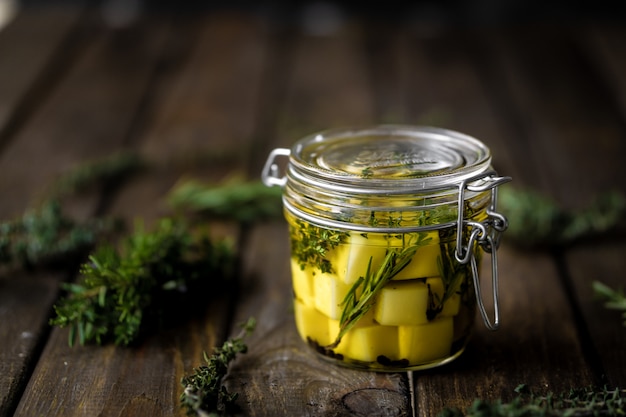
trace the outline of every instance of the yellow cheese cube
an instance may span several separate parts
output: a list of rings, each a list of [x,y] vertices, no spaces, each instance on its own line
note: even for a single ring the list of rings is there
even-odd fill
[[[453,338],[453,317],[443,317],[434,320],[430,323],[417,326],[400,326],[398,329],[398,340],[400,357],[408,360],[411,365],[426,363],[431,361],[449,356]]]
[[[315,307],[329,318],[334,319],[339,319],[343,309],[340,305],[351,288],[351,286],[346,284],[335,275],[327,273],[318,273],[313,277],[314,303]]]
[[[350,251],[350,247],[346,242],[337,246],[330,250],[326,254],[326,258],[331,264],[332,272],[339,277],[345,277],[348,263],[348,259]]]
[[[346,333],[338,346],[334,349],[335,353],[342,354],[344,358],[367,362],[376,362],[378,357],[382,355],[391,360],[398,360],[398,336],[397,327],[393,326],[383,326],[374,324],[356,326]]]
[[[332,341],[329,331],[329,319],[324,315],[314,308],[306,305],[297,298],[294,302],[294,311],[296,327],[303,340],[308,341],[307,339],[317,342],[319,345],[324,346],[330,344],[334,339]]]
[[[440,248],[437,237],[437,243],[423,246],[417,249],[415,254],[410,263],[392,278],[395,280],[399,280],[430,277],[435,276],[440,274],[438,263],[438,259],[441,255]]]
[[[343,279],[346,284],[352,284],[361,277],[365,277],[371,258],[371,270],[376,271],[381,265],[387,253],[387,243],[380,235],[374,234],[363,235],[358,233],[353,233],[350,237],[349,253],[347,259],[346,272]]]
[[[442,311],[438,315],[444,317],[455,316],[459,313],[461,297],[459,293],[455,292],[444,303]],[[445,293],[444,284],[440,277],[431,277],[426,280],[426,284],[430,287],[430,290],[433,295],[435,305],[438,306],[442,299]]]
[[[292,283],[294,293],[296,298],[302,301],[305,305],[314,306],[314,293],[313,280],[314,278],[310,267],[306,266],[303,270],[298,262],[292,258],[291,261]]]
[[[428,321],[426,314],[428,306],[428,288],[426,284],[423,280],[413,280],[409,281],[392,281],[382,289],[374,307],[375,311],[375,318],[377,322],[383,325],[417,325],[427,323]]]

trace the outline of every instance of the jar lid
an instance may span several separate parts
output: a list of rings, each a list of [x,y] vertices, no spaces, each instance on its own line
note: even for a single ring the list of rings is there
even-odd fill
[[[295,143],[291,149],[279,148],[272,151],[263,170],[263,180],[266,185],[279,185],[284,187],[283,202],[287,210],[315,224],[335,228],[347,228],[360,231],[377,230],[386,232],[405,228],[420,230],[458,224],[465,218],[469,219],[485,210],[491,200],[490,189],[502,181],[491,168],[491,155],[489,149],[479,140],[461,133],[441,128],[391,125],[381,125],[367,128],[330,130],[308,136]],[[276,159],[281,156],[289,157],[284,176],[280,176]]]
[[[491,161],[489,149],[481,142],[474,138],[458,132],[439,128],[384,125],[370,128],[331,130],[309,136],[296,143],[291,150],[292,173],[299,178],[306,178],[314,183],[322,182],[334,189],[343,188],[351,190],[358,189],[364,193],[379,192],[382,188],[387,193],[400,193],[442,189],[448,188],[489,169]]]

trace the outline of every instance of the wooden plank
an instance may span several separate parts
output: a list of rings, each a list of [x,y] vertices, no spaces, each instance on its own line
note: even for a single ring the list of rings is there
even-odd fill
[[[231,391],[240,393],[241,415],[257,416],[298,415],[351,415],[370,414],[374,408],[378,416],[410,415],[409,390],[405,374],[387,374],[358,371],[336,366],[316,356],[297,335],[294,324],[289,264],[289,246],[285,222],[276,222],[258,226],[252,230],[246,242],[241,298],[235,316],[235,323],[241,322],[251,315],[258,319],[258,328],[248,341],[249,351],[234,364],[227,381]],[[358,27],[349,24],[327,37],[312,37],[295,32],[284,35],[293,40],[293,61],[274,71],[280,71],[281,79],[288,80],[284,95],[278,105],[273,127],[268,136],[273,139],[259,147],[263,149],[253,165],[259,169],[250,175],[257,176],[266,154],[274,147],[287,147],[302,136],[326,128],[372,123],[374,107],[362,49],[362,41]],[[262,120],[261,125],[272,124]]]
[[[619,103],[619,92],[606,77],[606,62],[598,61],[595,51],[586,49],[580,42],[579,31],[572,37],[565,31],[544,30],[526,33],[522,38],[514,37],[512,43],[502,48],[507,64],[504,70],[518,77],[510,86],[520,109],[524,109],[530,121],[528,135],[534,158],[538,160],[541,174],[546,180],[546,191],[568,209],[580,209],[586,207],[601,193],[614,189],[626,193],[626,169],[622,160],[626,150],[623,127],[624,120]],[[579,333],[587,358],[595,374],[594,382],[621,386],[625,383],[623,368],[623,344],[615,344],[615,334],[622,330],[618,323],[606,320],[605,314],[598,314],[598,308],[590,306],[595,302],[591,288],[592,279],[605,279],[607,284],[619,287],[623,282],[618,253],[623,252],[623,235],[617,241],[598,246],[598,241],[582,242],[577,249],[564,251],[562,269],[564,286],[578,315]],[[513,57],[509,52],[514,50],[518,52]],[[536,47],[538,38],[543,41]],[[543,70],[536,70],[541,63]]]
[[[578,342],[575,324],[568,301],[562,289],[557,267],[547,254],[525,254],[504,246],[499,257],[501,314],[502,324],[498,332],[490,333],[477,317],[476,333],[467,351],[455,364],[425,373],[416,373],[416,408],[419,415],[434,415],[446,407],[466,408],[476,396],[486,399],[508,399],[515,396],[514,389],[519,383],[525,383],[537,389],[560,391],[568,379],[590,382],[591,378]],[[397,66],[388,65],[388,75],[381,71],[383,77],[403,76],[399,92],[386,94],[405,102],[394,106],[407,108],[403,122],[432,124],[465,132],[483,140],[494,152],[494,163],[502,175],[512,175],[517,186],[534,185],[534,156],[519,141],[516,126],[506,114],[510,109],[510,97],[500,90],[499,79],[489,72],[489,51],[482,50],[482,38],[472,31],[456,31],[424,36],[419,32],[398,32],[388,42],[396,47],[395,58],[384,61]],[[559,315],[559,327],[549,326],[545,320],[548,315]],[[487,270],[483,269],[483,283],[488,289]],[[550,304],[541,303],[546,293],[550,293]],[[540,276],[542,280],[528,280],[529,276]],[[561,351],[564,345],[568,346],[566,355]],[[491,304],[486,299],[489,312]],[[486,37],[494,36],[487,31]]]
[[[626,387],[626,329],[620,325],[623,321],[619,312],[605,308],[602,301],[598,298],[594,297],[591,288],[591,281],[597,280],[615,289],[625,289],[625,281],[622,273],[624,266],[623,260],[626,253],[626,242],[622,239],[618,242],[613,241],[602,244],[595,244],[573,249],[568,252],[565,258],[567,263],[568,271],[571,275],[577,301],[585,322],[593,350],[590,360],[596,363],[599,369],[601,382],[609,387]]]
[[[35,7],[23,9],[0,33],[0,70],[0,150],[4,147],[18,128],[41,103],[74,59],[79,50],[80,43],[89,36],[85,33],[81,36],[72,36],[83,29],[78,23],[82,13],[81,7]]]
[[[150,105],[152,112],[144,118],[147,124],[136,130],[142,133],[135,140],[142,156],[152,164],[152,168],[122,189],[112,203],[108,214],[131,221],[136,218],[143,219],[149,227],[159,217],[168,213],[163,204],[165,195],[172,185],[184,175],[217,182],[228,173],[245,168],[247,160],[246,150],[259,100],[257,96],[264,67],[264,30],[260,22],[220,13],[206,18],[191,18],[183,24],[184,30],[172,32],[174,37],[184,34],[189,55],[182,66],[152,87],[158,91]],[[213,347],[220,344],[228,329],[231,298],[229,294],[207,294],[205,307],[195,316],[173,328],[147,338],[136,347],[118,348],[110,346],[69,348],[65,342],[66,331],[57,329],[53,331],[17,415],[47,415],[158,416],[185,415],[179,405],[180,379],[201,364],[203,351],[210,353]],[[194,153],[235,155],[230,160],[208,166]],[[83,392],[74,392],[67,387],[91,387]],[[237,235],[237,229],[223,228],[231,237]],[[55,384],[60,374],[65,378],[63,385]],[[66,361],[75,370],[66,372]]]
[[[35,363],[42,344],[49,331],[47,321],[50,307],[56,298],[61,277],[46,273],[15,273],[0,277],[0,342],[0,416],[7,416],[11,414],[15,407]],[[33,311],[38,306],[42,306],[41,310]]]
[[[620,111],[615,105],[614,93],[595,67],[593,60],[564,28],[545,28],[541,30],[529,30],[512,34],[507,42],[502,38],[497,51],[502,57],[501,72],[505,75],[508,88],[514,98],[518,111],[526,120],[525,140],[541,174],[543,190],[552,194],[561,204],[574,209],[585,207],[598,191],[623,186],[626,169],[622,164],[609,168],[605,166],[611,155],[623,154],[624,147]],[[533,43],[544,39],[538,47]]]
[[[85,40],[90,47],[56,88],[47,101],[5,150],[0,160],[3,171],[11,174],[0,179],[0,189],[4,195],[12,195],[12,199],[3,201],[3,211],[16,212],[44,197],[44,193],[58,175],[79,163],[111,154],[122,147],[147,87],[147,81],[158,57],[158,49],[162,39],[162,27],[144,27],[124,33],[104,33],[94,21],[94,37]],[[34,338],[31,352],[23,357],[11,358],[13,369],[30,371],[38,359],[37,355],[48,334],[46,327],[54,299],[58,294],[58,283],[66,278],[62,273],[49,277],[50,283],[38,302],[26,305],[25,315],[38,324],[39,334]],[[18,407],[18,413],[48,415],[50,404],[62,407],[54,398],[46,395],[49,391],[33,384],[26,388],[26,395]],[[99,205],[99,197],[97,193],[73,201],[64,207],[80,219],[93,215]],[[65,362],[52,358],[37,365],[65,372],[77,369],[66,367]],[[14,329],[18,333],[3,339],[3,343],[20,343],[20,333],[27,329]],[[57,376],[47,383],[51,387],[68,388]],[[34,294],[42,293],[39,280],[28,281]],[[63,335],[56,343],[67,345],[67,339]],[[126,48],[119,48],[120,37],[124,37]],[[75,393],[69,388],[68,396]],[[19,376],[25,380],[27,374]]]
[[[133,113],[126,106],[133,103],[142,93],[142,77],[137,67],[136,80],[131,80],[124,98],[118,94],[120,90],[110,89],[99,97],[98,105],[105,106],[93,111],[95,117],[90,117],[90,123],[80,129],[76,119],[79,112],[87,102],[74,101],[82,92],[91,90],[91,81],[85,78],[74,84],[50,85],[59,88],[50,98],[51,102],[27,120],[28,126],[19,131],[0,156],[0,164],[3,174],[0,178],[0,192],[4,197],[0,209],[3,218],[14,218],[43,199],[49,186],[61,172],[87,159],[111,152],[123,139],[122,131],[130,121]],[[57,296],[59,283],[66,278],[63,273],[32,274],[21,272],[2,276],[2,305],[11,306],[18,300],[22,302],[19,307],[2,309],[1,322],[10,324],[3,328],[0,368],[0,401],[0,415],[4,415],[14,409],[48,333],[47,323],[53,302]],[[44,51],[51,47],[45,35],[50,36],[50,40],[58,39],[60,35],[35,28],[13,26],[13,35],[25,35],[24,45],[31,45],[34,53],[38,52],[48,56]],[[94,82],[118,83],[120,79],[114,76],[107,79],[107,62],[98,62],[91,55],[78,62],[75,75],[86,72],[94,73]],[[73,213],[83,218],[96,209],[98,201],[95,195],[66,206]],[[12,24],[43,24],[46,16],[38,14],[31,18],[26,16]],[[111,109],[119,109],[122,113],[116,115],[117,124],[104,119],[111,115],[106,109],[107,105]],[[70,23],[68,16],[52,13],[47,17],[52,19],[59,17],[62,28]],[[22,63],[30,62],[35,65],[37,60],[25,54]],[[74,64],[71,55],[66,55],[68,68]],[[91,36],[81,40],[87,44],[94,40]],[[15,44],[22,44],[19,38],[13,38]],[[109,135],[103,141],[99,134]],[[49,28],[54,28],[55,24],[51,22]],[[94,68],[103,72],[92,72]]]
[[[355,28],[346,22],[341,31],[330,36],[301,36],[294,46],[291,66],[286,68],[288,84],[277,112],[275,126],[277,136],[269,146],[287,146],[306,135],[322,130],[333,128],[369,124],[374,122],[374,106],[372,92],[367,89],[368,75],[362,43]]]
[[[577,39],[582,45],[584,52],[606,84],[606,88],[611,89],[613,93],[612,97],[615,103],[614,106],[618,108],[622,115],[622,119],[626,118],[626,80],[622,73],[623,69],[626,65],[626,53],[623,47],[626,37],[626,32],[621,25],[615,24],[604,24],[602,25],[590,25],[578,35]]]
[[[602,381],[610,386],[626,387],[626,367],[624,351],[626,344],[626,332],[619,328],[619,314],[604,307],[603,302],[591,295],[591,281],[596,280],[616,289],[624,288],[623,267],[623,258],[626,253],[626,240],[623,221],[614,239],[596,240],[567,252],[565,259],[573,283],[575,294],[586,323],[586,330],[590,336],[590,341],[598,355],[594,357],[603,373]],[[602,169],[603,175],[598,179],[594,173],[589,190],[583,190],[585,194],[592,195],[609,190],[616,190],[626,197],[626,183],[623,178],[626,171],[622,160],[626,150],[623,127],[626,114],[626,78],[623,74],[626,69],[626,53],[621,46],[626,36],[626,30],[618,26],[594,26],[581,33],[576,39],[581,43],[582,52],[596,73],[604,82],[604,88],[607,99],[593,105],[593,112],[609,113],[614,116],[602,126],[601,132],[611,132],[611,141],[603,140],[599,152],[594,152],[595,159],[589,168],[591,173]],[[587,168],[589,163],[585,154],[577,153],[574,163]],[[589,135],[595,135],[590,129]]]

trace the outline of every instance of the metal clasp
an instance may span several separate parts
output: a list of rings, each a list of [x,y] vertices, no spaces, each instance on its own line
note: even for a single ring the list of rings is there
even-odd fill
[[[499,326],[498,274],[497,261],[497,250],[499,246],[501,234],[508,228],[508,222],[505,216],[496,211],[497,201],[497,187],[502,184],[511,181],[511,177],[499,177],[495,171],[490,171],[485,174],[467,179],[460,183],[459,189],[456,249],[455,256],[456,260],[462,264],[470,263],[475,291],[480,312],[486,327],[491,330],[497,330]],[[492,323],[488,316],[482,298],[480,286],[479,273],[473,249],[476,242],[487,253],[491,254],[492,272],[492,285],[494,308],[494,319]],[[490,206],[486,211],[488,218],[482,222],[464,221],[464,203],[466,190],[477,192],[491,190],[491,199]],[[465,227],[469,227],[469,237],[467,246],[463,247],[463,231]],[[481,179],[485,182],[478,185],[471,184]]]
[[[282,187],[286,184],[287,180],[285,175],[280,176],[279,171],[279,167],[276,161],[279,157],[284,156],[289,157],[291,153],[290,149],[284,148],[277,148],[271,151],[265,164],[262,171],[261,177],[264,184],[269,187],[276,185]]]

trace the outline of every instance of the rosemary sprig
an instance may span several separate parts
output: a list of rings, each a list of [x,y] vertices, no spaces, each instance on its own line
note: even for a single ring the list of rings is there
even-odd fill
[[[186,409],[187,415],[210,416],[218,416],[232,410],[238,393],[231,394],[222,383],[223,379],[227,373],[229,364],[235,359],[238,354],[247,352],[247,346],[243,341],[244,337],[252,332],[256,324],[253,317],[243,324],[241,333],[237,336],[228,340],[220,347],[216,348],[211,358],[204,352],[204,359],[206,364],[194,369],[194,374],[182,378],[181,383],[184,388],[180,398],[181,406]]]
[[[70,218],[63,213],[60,204],[55,200],[46,201],[39,209],[26,211],[20,219],[0,223],[0,265],[18,265],[28,269],[38,265],[54,265],[87,251],[95,245],[97,239],[108,232],[112,232],[119,224],[113,220],[101,219],[90,220],[80,223]]]
[[[173,208],[203,215],[231,219],[241,222],[252,222],[270,218],[279,218],[282,214],[282,205],[281,201],[282,189],[278,187],[267,187],[259,181],[246,181],[235,177],[220,184],[211,185],[194,180],[187,180],[176,185],[168,194],[167,201]]]
[[[346,333],[369,311],[372,306],[376,296],[389,281],[410,263],[419,247],[427,243],[432,238],[426,238],[424,234],[418,234],[418,239],[415,243],[411,243],[401,248],[389,248],[381,266],[375,271],[372,270],[372,258],[369,259],[367,269],[364,277],[359,277],[348,292],[340,305],[343,309],[340,319],[340,325],[339,332],[334,342],[327,346],[330,349],[337,347]]]
[[[78,282],[65,284],[68,295],[60,300],[54,307],[56,315],[49,323],[61,327],[69,326],[69,345],[73,344],[77,338],[81,345],[88,342],[101,344],[110,340],[119,345],[128,345],[137,339],[141,331],[164,320],[176,311],[177,295],[188,301],[189,296],[202,293],[201,289],[213,288],[232,273],[234,262],[234,252],[223,242],[214,243],[205,236],[195,239],[187,229],[167,217],[159,222],[155,231],[146,233],[139,224],[134,234],[126,237],[119,251],[110,244],[102,244],[81,268]]]
[[[626,327],[626,296],[623,288],[614,289],[599,281],[592,281],[592,287],[595,295],[599,298],[605,301],[604,306],[609,309],[617,310],[622,312],[623,324]]]
[[[605,387],[601,389],[595,389],[591,387],[583,388],[574,388],[557,395],[550,393],[544,396],[535,394],[525,385],[520,385],[516,389],[518,396],[508,403],[500,400],[491,402],[477,398],[465,412],[458,409],[445,409],[437,416],[442,417],[562,417],[575,416],[579,417],[604,416],[613,416],[626,415],[626,390],[614,389],[610,390]]]

